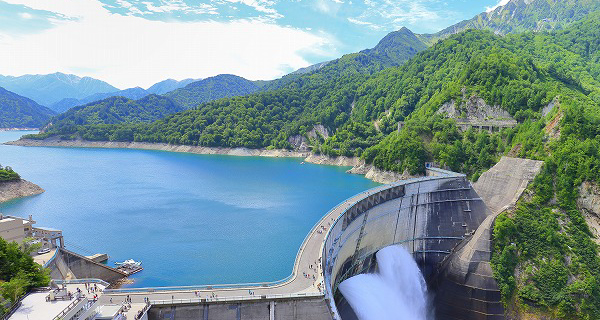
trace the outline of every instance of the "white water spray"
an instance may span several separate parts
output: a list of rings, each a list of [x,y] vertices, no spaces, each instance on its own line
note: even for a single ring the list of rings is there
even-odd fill
[[[360,320],[425,320],[429,318],[428,314],[427,289],[425,281],[418,267],[411,254],[401,246],[391,245],[378,251],[376,255],[379,271],[375,274],[360,274],[343,281],[338,287]]]

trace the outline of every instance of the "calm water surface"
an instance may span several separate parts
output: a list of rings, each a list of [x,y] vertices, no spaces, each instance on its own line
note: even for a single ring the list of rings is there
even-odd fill
[[[0,212],[25,218],[31,213],[39,225],[63,230],[67,248],[82,254],[109,253],[109,264],[127,259],[143,260],[144,271],[136,275],[135,287],[271,281],[281,279],[290,274],[298,248],[309,230],[329,209],[350,196],[377,185],[361,176],[344,173],[347,168],[300,163],[301,159],[285,159],[189,154],[140,150],[39,147],[24,147],[0,145],[0,164],[12,166],[22,177],[41,186],[47,191],[40,195],[0,204]],[[27,132],[0,132],[0,142],[15,140]]]

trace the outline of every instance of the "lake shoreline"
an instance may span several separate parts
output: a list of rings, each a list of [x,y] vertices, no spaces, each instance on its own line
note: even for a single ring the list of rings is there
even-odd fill
[[[18,128],[12,127],[10,128],[0,128],[0,131],[36,131],[40,129],[38,128]]]
[[[178,145],[174,145],[163,143],[133,142],[99,141],[75,140],[63,140],[51,137],[43,140],[27,139],[21,139],[3,143],[9,145],[36,147],[62,147],[85,148],[106,148],[152,150],[172,152],[215,155],[244,156],[273,157],[302,158],[306,162],[323,165],[348,166],[353,167],[346,173],[365,175],[366,178],[375,182],[386,184],[413,177],[406,173],[402,174],[378,169],[371,165],[365,163],[362,159],[355,157],[331,157],[323,155],[317,155],[310,152],[293,151],[281,149],[252,149],[240,147],[236,148],[211,147]]]
[[[6,181],[0,182],[0,203],[7,202],[16,199],[40,194],[46,191],[34,183],[22,179],[11,181]]]

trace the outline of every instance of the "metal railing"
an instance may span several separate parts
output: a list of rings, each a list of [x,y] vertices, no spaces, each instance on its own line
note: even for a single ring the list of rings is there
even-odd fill
[[[87,300],[87,298],[83,295],[79,295],[64,309],[57,315],[52,319],[55,320],[63,319],[64,316],[71,311],[80,303],[85,300],[86,302]]]
[[[147,313],[151,306],[150,302],[149,304],[148,302],[144,307],[144,308],[138,311],[134,316],[134,320],[138,320],[143,318],[143,316]]]
[[[93,278],[83,278],[85,279],[81,279],[61,280],[55,280],[53,281],[57,284],[77,284],[92,283],[101,284],[108,288],[109,284],[109,283],[101,279]]]
[[[48,261],[44,263],[43,268],[47,268],[50,264],[56,257],[58,253],[59,249],[57,248],[55,248],[55,251],[53,255]]]
[[[183,299],[175,299],[155,300],[151,300],[150,303],[152,305],[162,305],[185,304],[196,304],[214,302],[248,301],[265,300],[285,299],[306,298],[311,298],[324,297],[323,293],[292,293],[290,294],[272,294],[268,295],[246,296],[218,297],[201,298]]]

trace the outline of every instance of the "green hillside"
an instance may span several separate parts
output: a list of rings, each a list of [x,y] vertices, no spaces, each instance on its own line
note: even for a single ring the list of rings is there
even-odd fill
[[[38,104],[32,100],[14,93],[6,90],[0,87],[0,128],[38,128],[45,124],[55,112]]]
[[[51,119],[49,125],[43,130],[52,132],[55,131],[71,130],[82,125],[101,125],[123,123],[150,122],[164,117],[167,115],[184,110],[167,97],[152,94],[138,100],[133,100],[123,97],[112,97],[85,105],[72,108],[65,112]],[[91,138],[91,136],[85,136]]]

